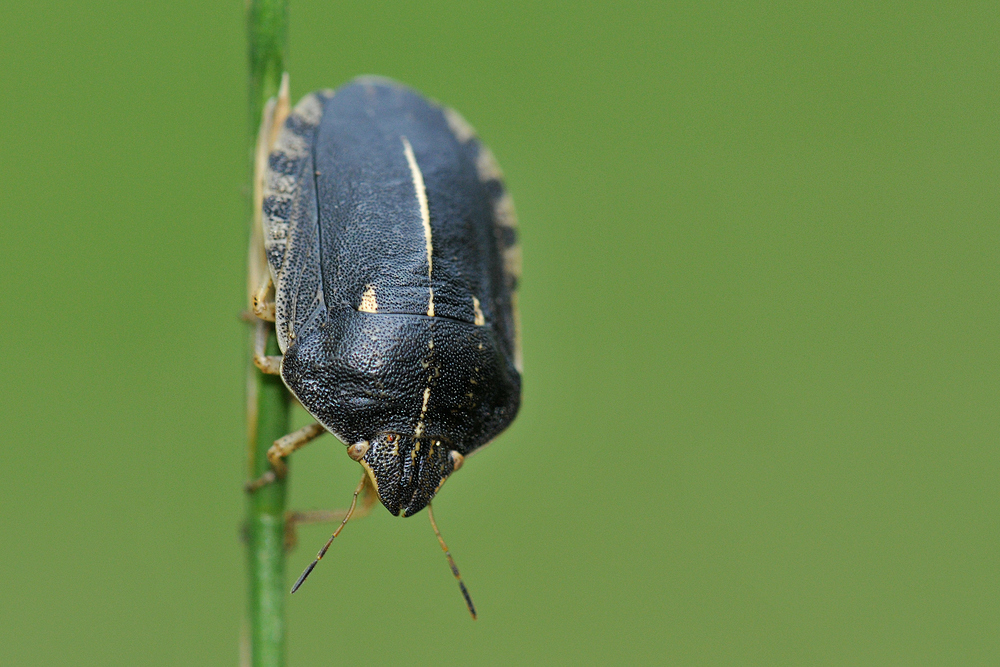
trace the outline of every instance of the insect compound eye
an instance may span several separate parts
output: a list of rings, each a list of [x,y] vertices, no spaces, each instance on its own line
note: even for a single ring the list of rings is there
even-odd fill
[[[457,451],[451,450],[449,453],[449,457],[453,465],[453,472],[459,470],[462,466],[464,462],[464,456]]]
[[[360,461],[370,449],[370,445],[368,441],[361,441],[348,446],[347,452],[350,458],[356,461]]]

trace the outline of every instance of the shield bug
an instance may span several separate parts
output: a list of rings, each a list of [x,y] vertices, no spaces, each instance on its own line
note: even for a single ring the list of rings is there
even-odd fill
[[[287,112],[287,81],[265,133],[273,138],[260,181],[261,222],[257,254],[267,259],[252,300],[259,321],[255,362],[263,371],[277,374],[317,423],[278,440],[267,454],[274,470],[248,486],[252,490],[284,473],[283,458],[327,430],[334,434],[364,470],[350,510],[366,486],[393,515],[411,516],[426,507],[445,555],[449,554],[435,524],[430,503],[446,479],[463,465],[464,459],[496,437],[514,420],[520,404],[521,374],[516,293],[520,262],[514,209],[495,159],[459,114],[392,80],[364,76],[334,91],[312,92]],[[281,357],[264,356],[265,322],[273,320]],[[346,523],[346,518],[293,588],[298,588]],[[474,618],[475,612],[452,560],[447,556]]]

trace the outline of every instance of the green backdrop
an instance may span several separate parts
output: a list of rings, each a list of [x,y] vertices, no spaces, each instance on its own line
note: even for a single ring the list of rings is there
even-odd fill
[[[401,3],[292,1],[290,66],[293,98],[366,72],[391,75],[462,111],[497,154],[519,209],[525,262],[521,296],[525,364],[523,412],[510,430],[447,483],[436,516],[479,607],[480,621],[471,622],[424,515],[400,520],[381,510],[347,528],[304,589],[288,601],[290,664],[986,665],[1000,663],[999,259],[1000,255],[1000,18],[991,3]],[[244,331],[246,72],[242,2],[80,3],[17,0],[4,4],[0,60],[0,222],[3,234],[0,531],[0,665],[232,665],[237,663],[245,588],[239,529],[244,507]],[[342,507],[358,479],[358,467],[328,435],[293,460],[292,507]],[[303,529],[289,564],[291,581],[329,534],[324,526]]]

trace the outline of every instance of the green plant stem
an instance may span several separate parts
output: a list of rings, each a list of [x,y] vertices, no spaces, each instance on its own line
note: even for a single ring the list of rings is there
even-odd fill
[[[248,498],[247,535],[249,590],[250,654],[254,667],[282,667],[285,663],[285,634],[284,603],[287,593],[284,578],[284,533],[287,477],[259,489]],[[250,0],[247,10],[249,65],[249,104],[251,175],[252,180],[254,147],[264,105],[269,98],[277,94],[285,64],[288,16],[286,0]],[[248,402],[249,436],[249,479],[255,479],[270,469],[265,453],[276,439],[289,431],[289,395],[280,378],[263,374],[251,365]],[[268,339],[268,354],[279,354],[273,331]]]
[[[262,111],[267,100],[277,94],[285,67],[285,55],[287,50],[288,10],[286,0],[250,0],[247,10],[248,26],[248,47],[250,76],[249,97],[250,149],[252,153]]]

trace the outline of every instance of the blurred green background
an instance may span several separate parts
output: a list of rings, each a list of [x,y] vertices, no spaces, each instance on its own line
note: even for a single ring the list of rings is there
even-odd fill
[[[993,3],[339,3],[292,0],[289,66],[294,98],[368,72],[395,77],[462,111],[496,153],[519,208],[525,265],[521,299],[526,371],[523,411],[512,428],[446,485],[436,515],[480,609],[480,621],[470,621],[425,516],[398,520],[382,510],[349,526],[303,591],[288,601],[290,664],[1000,665],[1000,380],[1000,251],[1000,18]],[[242,3],[15,2],[5,3],[0,56],[0,218],[4,235],[1,430],[5,469],[0,487],[0,663],[7,665],[231,665],[237,662],[245,592],[240,526],[244,508],[244,276],[246,226],[246,73]],[[292,507],[343,507],[358,478],[358,467],[328,435],[293,461]],[[305,528],[289,563],[291,581],[330,533],[322,526]]]

